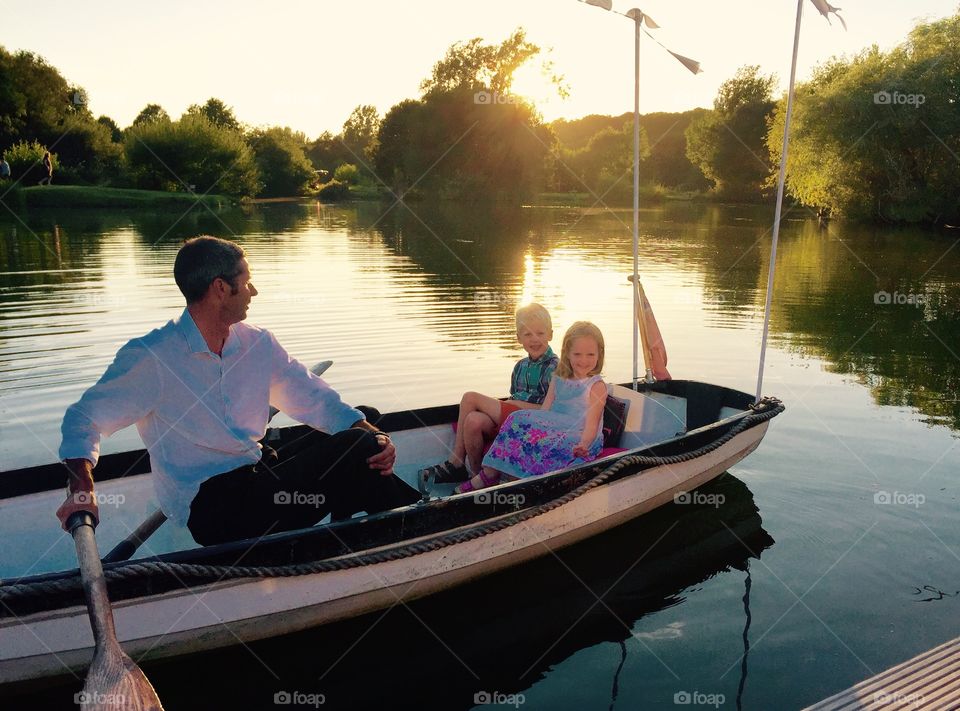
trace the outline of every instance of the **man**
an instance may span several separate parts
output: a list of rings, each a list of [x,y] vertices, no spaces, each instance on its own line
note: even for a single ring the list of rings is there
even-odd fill
[[[64,413],[60,454],[70,472],[68,498],[56,513],[63,526],[73,512],[84,509],[98,518],[92,472],[98,460],[100,437],[135,423],[150,455],[156,491],[162,511],[178,524],[187,525],[198,544],[207,545],[313,525],[330,513],[334,519],[344,519],[359,511],[378,512],[418,501],[419,493],[392,474],[396,451],[388,436],[366,421],[362,412],[343,403],[335,391],[286,353],[269,331],[243,323],[252,298],[257,295],[242,248],[231,242],[203,235],[187,241],[176,255],[174,277],[188,304],[180,317],[122,347],[102,378]],[[298,420],[328,434],[316,432],[276,452],[261,447],[271,404]]]
[[[11,177],[11,169],[9,163],[5,160],[5,154],[0,157],[0,179],[7,179]]]

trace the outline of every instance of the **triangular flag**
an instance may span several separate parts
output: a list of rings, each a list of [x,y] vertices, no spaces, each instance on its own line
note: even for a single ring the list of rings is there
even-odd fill
[[[609,11],[612,10],[612,0],[584,0],[585,3],[591,5],[599,7]]]
[[[636,8],[633,8],[626,13],[626,17],[634,20],[638,19],[650,29],[658,29],[659,25],[648,15]]]
[[[847,27],[842,17],[838,14],[841,9],[833,6],[825,0],[811,0],[811,1],[821,14],[823,16],[830,22],[829,14],[832,13],[836,15],[840,21],[844,29],[847,30]]]
[[[690,71],[695,75],[702,72],[700,64],[698,61],[694,60],[678,54],[668,49],[667,51],[679,61]]]

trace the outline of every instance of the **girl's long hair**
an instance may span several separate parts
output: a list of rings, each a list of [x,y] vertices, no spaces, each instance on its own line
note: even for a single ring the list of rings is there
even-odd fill
[[[578,321],[569,327],[563,337],[561,355],[555,374],[560,378],[570,379],[574,376],[573,371],[569,358],[570,350],[575,339],[582,337],[590,337],[596,341],[598,348],[597,366],[589,373],[590,376],[598,374],[602,371],[605,351],[604,340],[601,332],[595,324],[585,321]]]

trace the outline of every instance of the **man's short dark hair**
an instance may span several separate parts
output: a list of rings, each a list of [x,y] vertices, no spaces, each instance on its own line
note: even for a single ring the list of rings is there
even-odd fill
[[[176,283],[189,305],[203,298],[212,282],[218,278],[222,278],[236,288],[233,282],[242,270],[240,263],[245,254],[243,249],[234,242],[210,236],[204,235],[187,240],[177,254],[174,266],[174,275]]]

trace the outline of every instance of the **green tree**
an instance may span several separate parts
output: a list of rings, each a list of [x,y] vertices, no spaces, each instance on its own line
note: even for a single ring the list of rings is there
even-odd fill
[[[525,29],[519,28],[500,45],[484,45],[482,38],[474,38],[468,41],[453,44],[442,59],[435,64],[430,77],[421,82],[420,89],[424,95],[461,89],[484,90],[499,94],[507,94],[510,90],[516,70],[540,54],[540,48],[526,39]],[[548,62],[541,62],[541,68],[550,78],[562,96],[567,95],[562,78],[552,72],[552,65]]]
[[[145,106],[133,121],[132,126],[140,126],[156,122],[170,122],[170,116],[160,105],[151,103]]]
[[[112,142],[121,143],[123,140],[123,135],[122,131],[113,119],[105,115],[101,115],[97,120],[98,123],[106,128],[110,133]]]
[[[772,168],[766,147],[767,119],[775,105],[772,94],[776,81],[775,76],[761,76],[759,65],[741,67],[733,77],[722,84],[714,101],[713,110],[692,121],[685,132],[687,157],[714,183],[714,188],[719,196],[737,199],[756,199],[761,195]]]
[[[200,116],[184,116],[178,122],[150,121],[128,128],[125,138],[125,151],[133,181],[141,188],[168,190],[191,190],[201,193],[213,192],[234,195],[255,195],[260,191],[259,174],[253,151],[238,132],[217,126]]]
[[[427,166],[423,164],[423,156],[419,150],[422,140],[421,136],[424,125],[424,104],[416,100],[404,100],[389,110],[381,123],[378,134],[377,147],[374,157],[374,163],[378,176],[389,185],[399,195],[405,194],[407,190],[423,173]]]
[[[326,131],[308,145],[306,155],[316,169],[326,170],[332,174],[333,170],[342,163],[349,162],[353,158],[344,145],[341,135],[334,135],[330,132]]]
[[[314,168],[304,153],[305,137],[287,127],[274,127],[254,131],[249,138],[249,144],[253,150],[263,186],[262,194],[266,196],[294,196],[303,194],[307,185],[314,176]]]
[[[874,46],[849,59],[835,59],[817,68],[811,80],[796,89],[787,172],[789,192],[802,204],[846,216],[901,222],[955,223],[960,217],[960,168],[956,157],[960,152],[960,117],[956,108],[960,102],[960,14],[933,22],[917,24],[906,42],[886,53]],[[767,141],[773,160],[779,161],[783,133],[784,101],[773,118]]]
[[[343,130],[340,139],[352,158],[352,162],[361,161],[365,164],[369,164],[376,149],[376,142],[381,120],[375,107],[371,105],[360,105],[353,110],[343,126]]]
[[[227,106],[224,102],[216,98],[209,98],[205,104],[201,105],[194,104],[189,106],[186,111],[186,115],[197,116],[195,115],[203,116],[215,126],[232,130],[240,131],[242,128],[233,111],[232,107]]]
[[[584,148],[569,155],[568,163],[578,173],[580,189],[586,188],[599,196],[605,195],[621,198],[632,193],[633,137],[633,120],[624,123],[619,129],[608,127],[597,132]],[[646,132],[641,125],[640,136],[640,160],[645,160],[650,153]]]
[[[338,167],[334,173],[334,180],[336,181],[354,185],[359,182],[360,171],[355,164],[343,164]]]
[[[78,108],[71,101],[71,87],[57,69],[48,64],[42,57],[23,51],[12,54],[0,47],[0,149],[19,141],[38,141],[42,144],[52,145],[63,132],[63,122]]]
[[[111,130],[86,114],[77,113],[66,117],[62,125],[63,131],[55,145],[60,162],[58,182],[77,183],[102,183],[119,177],[122,163],[123,151],[121,144],[113,142]]]
[[[515,69],[539,53],[539,48],[527,42],[521,29],[499,45],[484,46],[479,39],[453,45],[421,86],[424,94],[420,102],[404,102],[391,109],[380,128],[375,158],[379,176],[392,184],[394,190],[402,192],[414,186],[421,191],[446,197],[464,199],[497,198],[516,202],[532,197],[544,185],[544,164],[554,139],[532,106],[520,98],[507,96]],[[490,100],[495,92],[498,100]]]

